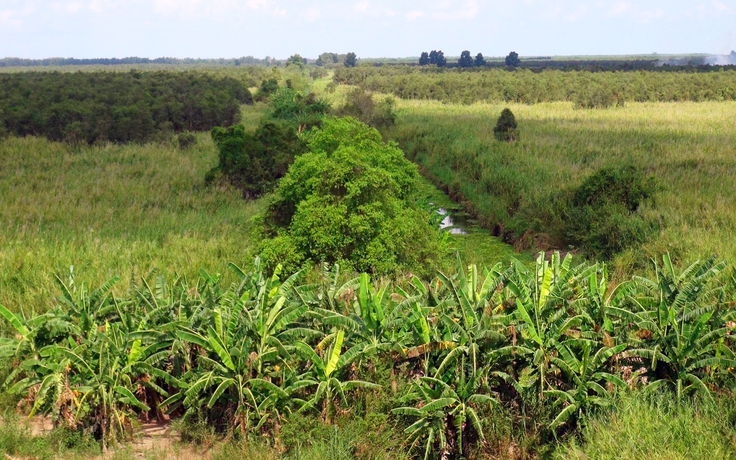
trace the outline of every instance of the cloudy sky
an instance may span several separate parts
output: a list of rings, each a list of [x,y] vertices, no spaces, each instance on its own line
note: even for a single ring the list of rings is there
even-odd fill
[[[356,52],[359,57],[416,56],[423,50],[440,49],[447,55],[458,55],[464,49],[497,57],[516,49],[522,56],[547,55],[661,53],[727,53],[736,48],[736,0],[631,0],[627,1],[533,0],[226,0],[0,0],[0,57],[42,58],[47,57],[208,57],[273,56],[281,59],[295,53],[314,58],[321,52]]]

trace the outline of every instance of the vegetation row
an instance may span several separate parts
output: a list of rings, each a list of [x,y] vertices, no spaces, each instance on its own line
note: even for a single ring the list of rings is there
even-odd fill
[[[278,268],[271,276],[263,271],[257,259],[253,273],[230,266],[240,281],[223,287],[219,275],[202,274],[195,282],[180,277],[168,282],[160,275],[141,280],[125,297],[109,294],[117,277],[95,289],[59,279],[62,294],[56,307],[40,316],[24,318],[0,306],[0,312],[14,329],[14,336],[3,338],[0,353],[13,364],[5,384],[28,405],[30,414],[51,414],[56,424],[94,435],[105,446],[126,436],[134,419],[168,414],[206,423],[225,433],[244,437],[265,435],[276,443],[282,426],[297,414],[313,414],[328,422],[348,411],[355,415],[380,410],[405,430],[406,446],[424,458],[460,458],[483,446],[499,417],[518,418],[543,409],[548,418],[524,421],[553,436],[571,431],[597,408],[611,404],[613,395],[632,390],[670,392],[680,401],[696,395],[712,399],[714,388],[734,389],[736,321],[734,280],[723,276],[726,265],[711,259],[677,271],[666,255],[651,278],[637,277],[618,285],[611,285],[604,265],[573,264],[571,256],[553,255],[549,261],[541,255],[531,270],[518,262],[479,271],[474,265],[451,276],[440,273],[427,284],[416,277],[373,286],[367,273],[343,282],[337,266],[325,266],[315,283],[303,284],[303,271],[285,277]]]
[[[132,71],[127,73],[93,72],[89,73],[20,73],[0,75],[0,134],[11,134],[19,136],[42,135],[51,140],[74,143],[115,142],[141,142],[170,137],[173,132],[209,130],[215,126],[228,126],[239,121],[241,103],[252,103],[252,97],[247,87],[237,80],[228,77],[218,78],[206,73],[190,72],[173,73]]]
[[[393,66],[389,67],[364,67],[335,69],[334,82],[357,85],[367,90],[388,94],[393,94],[403,99],[430,99],[445,102],[466,104],[483,101],[494,102],[513,102],[529,104],[556,101],[571,101],[577,106],[587,108],[602,108],[631,102],[715,101],[736,100],[736,72],[731,70],[708,73],[684,73],[612,72],[599,73],[583,71],[569,72],[557,71],[533,72],[527,69],[520,69],[514,72],[498,69],[467,71],[460,69],[446,69],[433,66],[424,67]]]

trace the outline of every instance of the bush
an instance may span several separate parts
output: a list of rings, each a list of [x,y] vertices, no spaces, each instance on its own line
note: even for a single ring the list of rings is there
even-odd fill
[[[506,107],[502,112],[493,131],[496,139],[500,141],[513,142],[519,139],[519,134],[516,120],[512,112]]]
[[[337,111],[336,115],[341,116],[351,116],[370,126],[378,128],[391,126],[395,124],[396,114],[394,113],[395,101],[392,97],[386,97],[376,103],[372,95],[361,88],[355,87],[347,95],[347,101],[345,105]]]
[[[277,262],[271,255],[285,254],[284,248],[295,248],[300,260],[347,264],[357,270],[378,273],[390,273],[400,269],[428,272],[434,264],[438,250],[438,232],[430,226],[428,214],[419,208],[415,199],[418,176],[417,167],[406,160],[395,144],[383,144],[380,133],[354,118],[326,118],[322,128],[314,130],[308,136],[309,152],[297,158],[279,185],[275,202],[269,208],[266,231],[276,238],[264,242],[263,253],[271,265]]]
[[[274,93],[279,89],[278,81],[274,78],[270,78],[262,81],[257,93],[256,98],[258,101],[262,102],[266,100]]]
[[[185,131],[187,132],[180,133],[177,137],[178,148],[183,151],[197,144],[197,140],[196,136],[193,132]]]
[[[241,190],[245,198],[255,198],[269,190],[274,182],[285,175],[295,156],[304,151],[304,145],[290,126],[276,122],[267,122],[256,129],[254,133],[246,133],[244,125],[238,125],[228,128],[214,128],[211,133],[213,139],[219,150],[219,162],[217,167],[205,177],[207,183],[213,182],[219,173],[225,176],[230,183]]]
[[[627,212],[636,212],[642,202],[652,197],[657,188],[654,177],[645,177],[641,171],[632,165],[628,165],[617,168],[608,167],[600,169],[584,181],[575,191],[573,195],[573,205],[577,207],[590,206],[596,208],[611,203],[623,204]]]
[[[312,93],[307,94],[290,88],[281,88],[271,95],[271,103],[272,111],[270,116],[274,119],[289,123],[296,129],[300,131],[310,128],[319,124],[322,118],[328,112],[330,107],[328,103],[318,98]]]
[[[603,168],[586,179],[577,189],[572,192],[565,218],[565,238],[568,243],[584,250],[589,254],[609,259],[624,249],[644,242],[656,228],[652,223],[647,222],[640,216],[635,213],[644,201],[651,198],[656,190],[656,184],[653,177],[647,177],[638,169],[630,165],[618,168]]]

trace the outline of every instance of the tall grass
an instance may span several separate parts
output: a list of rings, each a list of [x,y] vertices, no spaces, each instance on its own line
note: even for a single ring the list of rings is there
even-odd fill
[[[613,410],[608,413],[601,414],[584,427],[581,434],[582,440],[569,442],[557,449],[556,458],[560,460],[585,460],[589,459],[606,460],[637,460],[641,459],[660,460],[693,460],[736,459],[736,426],[733,419],[735,414],[732,400],[720,399],[716,403],[679,401],[663,395],[648,397],[640,394],[626,397],[618,401]]]
[[[661,232],[645,244],[618,256],[616,263],[619,272],[630,270],[667,250],[677,260],[691,260],[715,253],[732,260],[736,258],[736,247],[732,242],[736,227],[736,131],[736,102],[681,103],[628,103],[626,107],[606,110],[574,110],[570,103],[548,103],[532,105],[508,105],[517,117],[522,140],[512,144],[495,142],[492,129],[505,104],[448,105],[436,102],[399,101],[398,123],[388,134],[399,141],[409,155],[443,183],[458,189],[492,222],[498,222],[520,234],[529,229],[554,236],[554,230],[563,224],[559,211],[562,191],[573,188],[601,167],[633,164],[656,177],[661,189],[656,195],[654,205],[646,205],[638,212],[660,226]]]
[[[160,144],[86,147],[75,149],[39,138],[11,138],[0,141],[0,298],[0,303],[16,310],[44,309],[56,291],[54,275],[65,277],[71,267],[94,286],[115,275],[124,277],[119,289],[124,290],[131,275],[146,276],[153,268],[192,277],[201,268],[211,272],[223,271],[228,261],[241,262],[250,260],[255,247],[249,234],[252,216],[261,208],[261,202],[243,201],[238,191],[226,188],[208,189],[204,187],[204,175],[217,161],[217,154],[208,134],[198,134],[198,145],[182,152],[173,146]]]

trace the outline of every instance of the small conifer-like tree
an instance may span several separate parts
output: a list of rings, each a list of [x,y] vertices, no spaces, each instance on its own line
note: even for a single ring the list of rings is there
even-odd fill
[[[513,114],[508,108],[505,108],[501,114],[494,129],[494,135],[496,139],[500,141],[511,142],[517,141],[519,139],[519,135],[517,123]]]

